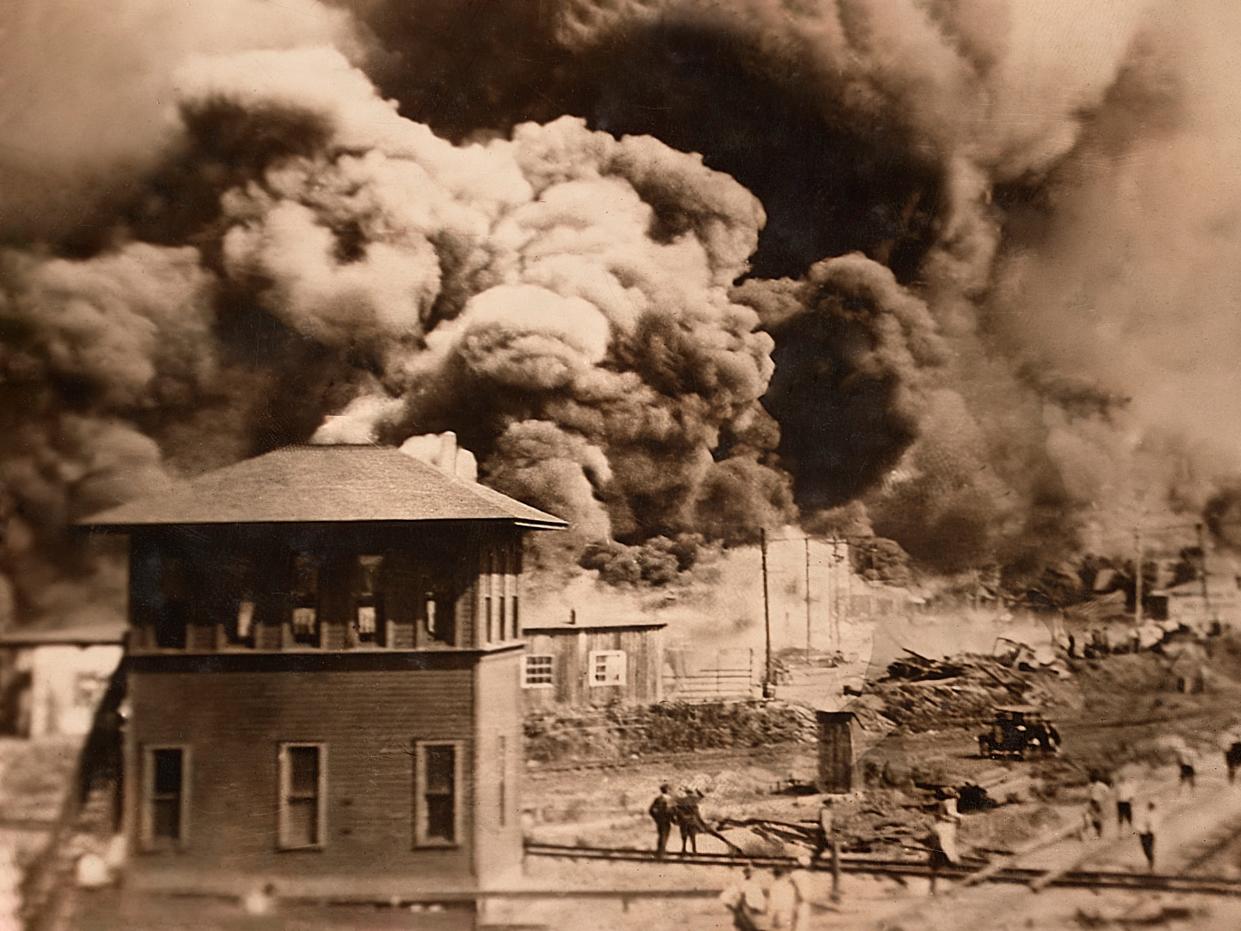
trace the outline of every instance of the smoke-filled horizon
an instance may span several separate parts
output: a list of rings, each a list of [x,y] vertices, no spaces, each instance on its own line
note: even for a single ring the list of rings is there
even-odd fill
[[[0,41],[0,379],[5,430],[0,441],[1,568],[20,618],[71,609],[89,582],[103,604],[120,588],[113,561],[66,531],[71,519],[168,481],[291,442],[404,441],[451,429],[477,458],[482,481],[569,519],[574,530],[539,554],[547,567],[583,565],[614,581],[659,584],[693,567],[697,548],[751,543],[759,529],[798,520],[805,529],[893,538],[931,575],[998,566],[1015,578],[1084,552],[1123,552],[1135,523],[1207,518],[1227,544],[1241,464],[1238,438],[1241,265],[1241,104],[1231,90],[1241,12],[1225,1],[1078,4],[987,0],[487,2],[358,0],[354,3],[126,0],[106,11],[69,0],[22,0]]]

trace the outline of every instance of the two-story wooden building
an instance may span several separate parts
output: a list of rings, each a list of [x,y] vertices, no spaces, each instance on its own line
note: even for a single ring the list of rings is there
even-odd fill
[[[563,527],[565,522],[473,482],[463,481],[394,449],[374,446],[287,447],[201,476],[163,495],[124,504],[84,522],[93,531],[129,534],[130,546],[128,689],[131,715],[126,734],[124,822],[133,853],[128,881],[139,888],[239,893],[270,881],[285,895],[410,896],[493,887],[521,867],[517,793],[521,754],[521,634],[519,588],[523,533]]]

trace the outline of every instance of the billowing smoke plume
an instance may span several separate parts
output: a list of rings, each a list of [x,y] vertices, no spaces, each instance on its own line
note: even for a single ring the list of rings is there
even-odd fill
[[[67,521],[181,475],[294,441],[395,443],[454,430],[488,483],[569,518],[576,529],[542,557],[585,564],[615,582],[661,584],[694,566],[700,546],[741,544],[799,515],[806,527],[888,535],[923,565],[943,572],[997,565],[1025,573],[1045,556],[1121,546],[1135,520],[1226,511],[1241,448],[1223,426],[1237,419],[1239,166],[1231,44],[1239,14],[1225,0],[1170,4],[938,0],[533,2],[497,0],[486,10],[447,0],[206,4],[129,0],[108,11],[26,0],[1,40],[0,355],[3,569],[20,613],[58,611],[62,576],[115,587],[99,553],[67,545]]]

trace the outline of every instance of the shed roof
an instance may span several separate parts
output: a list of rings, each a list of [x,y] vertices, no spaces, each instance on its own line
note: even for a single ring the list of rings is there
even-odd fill
[[[608,630],[624,628],[635,629],[660,629],[667,626],[668,622],[620,617],[618,618],[604,618],[588,622],[580,621],[573,623],[568,621],[530,622],[523,621],[522,628],[524,632],[563,632]]]
[[[130,501],[78,522],[83,526],[107,530],[123,530],[142,526],[212,524],[391,522],[470,520],[502,520],[533,529],[558,529],[567,526],[566,522],[475,482],[463,480],[390,447],[371,445],[303,445],[286,447],[180,482],[170,492]]]

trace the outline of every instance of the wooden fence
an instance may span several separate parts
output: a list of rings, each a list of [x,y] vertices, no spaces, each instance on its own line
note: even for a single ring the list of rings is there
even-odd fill
[[[708,701],[723,699],[752,697],[757,684],[754,651],[750,649],[693,650],[673,648],[665,651],[662,688],[664,699],[686,701]]]

